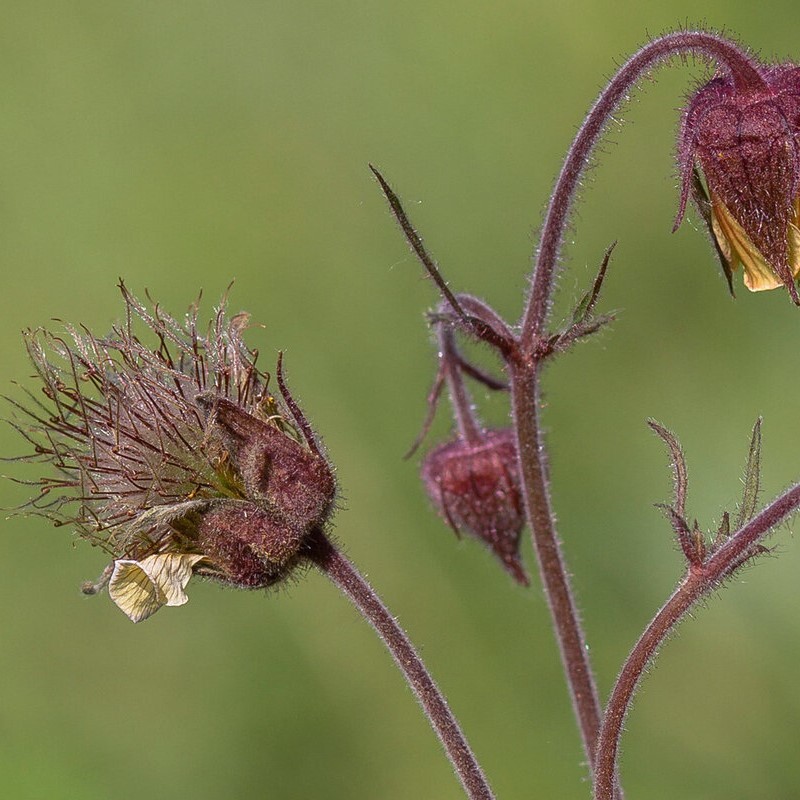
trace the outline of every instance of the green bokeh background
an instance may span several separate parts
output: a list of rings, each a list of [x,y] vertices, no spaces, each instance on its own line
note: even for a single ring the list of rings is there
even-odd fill
[[[14,394],[13,378],[31,384],[18,331],[58,317],[104,331],[120,313],[117,277],[179,314],[202,287],[210,306],[233,278],[232,304],[265,323],[251,335],[269,363],[278,347],[285,350],[290,380],[336,462],[345,507],[335,532],[417,643],[460,719],[500,798],[586,798],[590,791],[541,592],[517,588],[476,543],[457,541],[427,507],[413,464],[400,459],[422,420],[435,358],[422,314],[437,299],[390,218],[366,164],[376,162],[398,189],[453,286],[484,296],[511,319],[517,318],[542,208],[568,142],[607,74],[647,37],[689,20],[735,31],[766,57],[798,57],[796,3],[672,2],[667,10],[632,0],[618,2],[173,2],[5,2],[0,38],[0,256],[4,278],[1,349],[4,393]],[[461,791],[412,697],[368,627],[320,575],[266,596],[192,584],[190,604],[133,627],[105,598],[84,599],[77,587],[103,570],[103,555],[39,520],[12,518],[0,538],[0,786],[13,798],[350,798],[461,798]],[[782,292],[728,298],[706,238],[689,224],[670,236],[677,195],[672,155],[678,108],[703,68],[661,71],[630,104],[587,182],[561,284],[560,310],[587,281],[609,241],[620,239],[602,305],[623,311],[613,329],[560,361],[545,377],[554,500],[604,697],[626,652],[678,577],[682,563],[655,503],[669,494],[665,454],[643,422],[652,415],[679,433],[690,461],[690,511],[708,526],[736,502],[750,426],[764,415],[765,501],[800,475],[796,351],[800,317]],[[774,539],[777,554],[745,572],[669,642],[635,705],[624,741],[623,779],[631,798],[791,798],[800,794],[800,693],[795,676],[800,654],[800,549],[786,527]],[[477,393],[487,419],[503,424],[505,401]],[[18,503],[25,492],[5,484],[2,505]],[[18,453],[20,442],[5,429],[2,453]],[[447,414],[440,414],[433,439],[447,435]]]

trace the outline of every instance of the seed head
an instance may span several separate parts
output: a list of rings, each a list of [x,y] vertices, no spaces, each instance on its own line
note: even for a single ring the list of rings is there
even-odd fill
[[[83,586],[89,595],[108,585],[112,599],[136,622],[163,606],[186,603],[184,589],[192,574],[204,575],[241,588],[263,588],[284,580],[302,560],[305,538],[311,530],[326,524],[335,498],[335,478],[306,421],[279,376],[280,398],[269,392],[269,376],[257,369],[257,352],[249,349],[241,338],[250,318],[245,313],[228,317],[224,299],[206,330],[199,327],[197,303],[180,322],[155,305],[145,306],[121,285],[126,317],[105,338],[68,325],[60,335],[42,329],[24,332],[27,349],[42,385],[41,396],[28,391],[29,404],[13,402],[18,416],[12,423],[35,450],[23,459],[45,463],[53,473],[35,481],[39,492],[24,509],[74,527],[81,537],[106,550],[113,560],[98,582]]]

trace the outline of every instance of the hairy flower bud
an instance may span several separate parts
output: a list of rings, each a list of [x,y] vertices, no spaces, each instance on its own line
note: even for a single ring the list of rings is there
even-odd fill
[[[263,588],[284,580],[301,561],[309,533],[324,526],[332,510],[336,489],[332,469],[323,456],[306,421],[283,384],[279,361],[278,380],[283,398],[275,398],[268,389],[268,376],[256,369],[256,355],[242,341],[248,315],[227,316],[223,303],[205,333],[198,328],[196,305],[180,323],[155,306],[147,309],[122,286],[127,321],[102,338],[68,326],[64,337],[42,330],[26,332],[27,348],[42,383],[43,401],[32,394],[33,407],[13,404],[25,415],[13,423],[36,451],[24,460],[48,463],[58,475],[38,480],[39,493],[25,509],[76,528],[80,535],[108,552],[113,560],[98,583],[83,587],[91,595],[107,585],[111,597],[134,622],[145,618],[163,606],[186,603],[184,589],[193,573],[244,588]]]
[[[422,477],[429,497],[443,518],[457,534],[466,532],[483,541],[499,559],[505,568],[518,583],[528,586],[529,579],[522,565],[519,552],[521,531],[526,523],[521,492],[514,435],[511,429],[481,431],[479,441],[473,442],[460,438],[437,447],[426,456],[422,466]]]
[[[689,194],[693,194],[717,246],[727,278],[741,263],[746,287],[754,292],[785,285],[795,302],[799,302],[793,280],[800,272],[800,231],[798,220],[800,212],[800,68],[787,64],[759,69],[763,85],[737,89],[729,76],[716,76],[693,96],[685,113],[678,149],[683,189],[676,227],[681,220]],[[705,176],[707,195],[693,173],[697,167]]]

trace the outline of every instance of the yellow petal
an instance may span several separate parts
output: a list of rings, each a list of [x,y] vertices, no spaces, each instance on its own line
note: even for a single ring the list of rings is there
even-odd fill
[[[117,560],[114,565],[114,569],[108,585],[109,595],[115,604],[135,623],[143,620],[155,613],[161,606],[166,604],[166,597],[164,593],[154,582],[138,562],[133,560]]]
[[[800,196],[795,200],[794,207],[794,220],[789,223],[788,242],[789,262],[792,268],[793,274],[796,278],[800,272],[800,228],[798,228],[798,222],[800,219]]]
[[[712,207],[712,229],[720,249],[734,271],[741,262],[745,272],[744,279],[745,286],[752,291],[761,291],[780,287],[784,284],[773,271],[763,256],[725,205],[712,193],[711,197]],[[800,263],[793,264],[793,271],[796,276]]]
[[[192,574],[192,569],[195,564],[204,558],[204,555],[167,553],[149,556],[140,562],[142,567],[163,593],[166,598],[166,605],[171,606],[183,605],[189,600],[184,590]]]
[[[177,606],[187,602],[188,598],[184,590],[192,574],[192,567],[204,557],[202,555],[168,553],[149,556],[141,561],[123,559],[115,561],[113,572],[108,585],[109,595],[118,607],[134,622],[142,621],[153,614],[164,605]]]

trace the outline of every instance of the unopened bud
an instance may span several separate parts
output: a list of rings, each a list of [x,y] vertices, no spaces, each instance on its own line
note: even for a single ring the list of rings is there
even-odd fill
[[[705,177],[708,190],[707,209],[701,209],[722,256],[727,263],[726,274],[743,265],[747,289],[756,291],[786,286],[797,303],[794,279],[800,272],[800,230],[798,226],[800,201],[800,68],[788,64],[761,68],[762,86],[738,90],[730,76],[718,76],[701,88],[692,98],[686,112],[678,149],[683,187],[679,222],[693,183],[692,172],[697,166]]]
[[[458,533],[468,533],[483,541],[499,559],[505,568],[518,583],[528,586],[529,579],[522,565],[519,551],[521,531],[526,524],[520,484],[514,433],[509,429],[482,431],[478,441],[470,442],[460,438],[437,447],[428,454],[422,465],[422,476],[428,495],[445,521]]]

